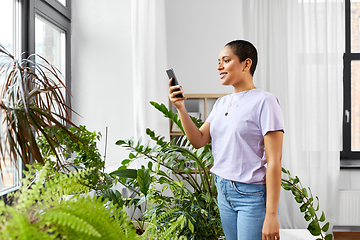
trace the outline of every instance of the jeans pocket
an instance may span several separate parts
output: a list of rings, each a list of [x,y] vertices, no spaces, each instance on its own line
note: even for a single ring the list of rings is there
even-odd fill
[[[232,181],[233,185],[235,191],[242,195],[249,196],[264,196],[266,193],[266,186],[262,184],[249,184],[237,182]]]

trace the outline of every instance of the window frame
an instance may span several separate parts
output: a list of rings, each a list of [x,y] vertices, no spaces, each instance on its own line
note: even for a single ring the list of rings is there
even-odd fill
[[[360,168],[360,151],[352,151],[351,146],[351,65],[352,61],[360,61],[360,53],[352,53],[351,50],[351,0],[345,0],[345,52],[343,56],[343,147],[340,153],[340,168]]]
[[[67,105],[71,104],[70,100],[71,88],[71,0],[66,0],[66,6],[65,6],[56,0],[18,0],[21,5],[21,28],[20,33],[21,43],[20,50],[22,58],[26,58],[35,53],[35,19],[37,15],[54,25],[65,32],[65,42],[66,54],[65,52],[66,69],[64,74],[66,81],[65,83],[68,89],[66,100]],[[16,185],[14,186],[0,191],[0,198],[7,199],[7,194],[16,190],[21,186]],[[22,164],[22,169],[26,169],[23,163]],[[21,173],[20,179],[24,177]]]

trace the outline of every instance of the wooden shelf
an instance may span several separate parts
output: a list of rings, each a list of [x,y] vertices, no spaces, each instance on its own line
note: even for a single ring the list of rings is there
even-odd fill
[[[187,100],[185,100],[185,104],[189,112],[200,112],[201,114],[201,118],[204,122],[205,121],[212,109],[213,105],[217,99],[223,96],[228,95],[226,94],[185,94]],[[178,131],[172,131],[174,123],[170,120],[170,125],[169,123],[170,128],[169,130],[171,139],[183,135],[183,133]],[[174,112],[176,112],[176,110],[172,103],[171,103],[169,99],[169,109],[170,109]],[[194,100],[198,100],[197,105],[195,101],[195,106],[193,101]],[[191,102],[192,104],[190,107],[186,105],[190,105]],[[196,109],[197,110],[191,109],[195,107]]]

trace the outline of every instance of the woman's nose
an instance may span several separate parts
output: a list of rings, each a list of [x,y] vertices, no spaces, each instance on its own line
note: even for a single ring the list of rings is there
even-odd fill
[[[217,69],[218,70],[219,70],[223,69],[223,65],[220,63],[219,62]]]

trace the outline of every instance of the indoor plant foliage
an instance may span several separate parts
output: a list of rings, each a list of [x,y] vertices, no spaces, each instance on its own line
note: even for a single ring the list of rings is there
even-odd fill
[[[30,158],[41,163],[44,163],[43,159],[36,141],[36,134],[42,134],[52,149],[59,145],[56,140],[48,136],[45,131],[46,128],[55,126],[60,129],[67,131],[66,125],[75,125],[69,120],[72,112],[71,108],[66,104],[66,100],[61,91],[65,88],[60,72],[45,59],[37,55],[31,55],[26,59],[18,60],[0,45],[0,77],[5,80],[2,87],[0,105],[0,121],[3,127],[0,128],[0,144],[1,158],[4,160],[6,156],[15,161],[19,158],[25,163],[31,163]],[[66,132],[71,136],[71,132]]]
[[[318,240],[323,240],[321,239],[330,240],[333,238],[332,234],[326,234],[329,228],[330,223],[328,222],[325,223],[325,215],[323,211],[319,219],[317,213],[319,210],[319,200],[316,195],[317,205],[315,206],[314,198],[311,192],[311,188],[305,189],[302,185],[299,178],[296,176],[293,178],[290,173],[290,171],[283,168],[282,172],[287,175],[288,179],[282,179],[282,186],[284,190],[291,191],[294,196],[294,198],[297,203],[301,204],[300,209],[301,212],[304,213],[304,217],[306,221],[310,222],[307,229],[308,229],[310,233],[314,236],[319,236]]]
[[[173,227],[166,230],[160,233],[157,229],[156,217],[150,222],[146,231],[142,236],[137,235],[134,227],[127,215],[123,205],[114,204],[101,197],[89,195],[88,178],[92,173],[92,169],[85,169],[72,173],[65,174],[50,167],[50,161],[43,166],[38,163],[27,166],[28,171],[24,171],[25,177],[22,179],[23,185],[12,197],[13,198],[12,205],[7,205],[2,201],[0,201],[0,239],[17,239],[21,240],[34,239],[115,239],[123,240],[136,239],[143,240],[160,239],[164,240],[173,239],[185,239],[183,238],[178,238],[178,233],[175,228],[183,224],[185,219],[181,218],[174,222]]]
[[[162,221],[158,224],[159,230],[169,228],[175,220],[183,216],[185,219],[184,224],[180,226],[180,234],[185,236],[189,239],[217,239],[223,235],[216,198],[217,194],[214,182],[214,176],[209,170],[213,163],[213,158],[211,152],[211,145],[209,144],[199,149],[195,149],[185,137],[182,138],[175,144],[174,140],[169,142],[165,141],[165,137],[156,135],[154,131],[147,129],[146,133],[154,142],[156,146],[150,147],[148,143],[144,144],[140,141],[135,141],[132,139],[116,141],[116,144],[130,150],[129,159],[122,160],[122,166],[116,171],[109,174],[118,177],[126,186],[128,182],[125,178],[130,178],[135,179],[136,174],[129,174],[133,171],[137,172],[138,170],[128,169],[129,164],[133,161],[146,158],[150,162],[143,168],[148,170],[152,175],[151,184],[163,186],[161,190],[156,190],[154,186],[146,198],[151,205],[144,213],[142,217],[150,219],[153,214],[165,216]],[[179,122],[177,115],[168,110],[163,106],[167,110],[165,114]],[[171,191],[170,197],[162,192],[168,187]],[[202,125],[200,120],[194,119],[194,121],[198,126]],[[155,103],[151,103],[157,107],[162,107]],[[190,163],[194,164],[192,168],[188,167]],[[172,214],[166,214],[169,210]],[[140,183],[137,181],[135,185]],[[182,129],[181,125],[178,126]]]
[[[82,195],[90,189],[83,183],[89,180],[87,175],[91,174],[91,169],[83,170],[73,174],[66,174],[52,170],[47,162],[43,167],[36,164],[32,166],[28,166],[29,171],[24,173],[26,177],[23,180],[23,185],[14,196],[13,206],[5,205],[3,201],[0,202],[0,239],[112,239],[136,239],[137,235],[128,220],[125,211],[121,212],[119,208],[109,202],[105,205],[101,198]]]
[[[112,179],[109,175],[105,173],[105,161],[103,160],[97,145],[97,141],[99,141],[101,137],[100,132],[91,132],[84,126],[80,125],[79,127],[71,126],[66,129],[54,127],[44,129],[45,134],[51,138],[56,140],[59,144],[54,151],[44,135],[37,136],[37,142],[44,160],[51,162],[51,164],[56,170],[61,171],[65,170],[67,172],[85,168],[87,169],[92,168],[92,173],[89,177],[89,187],[99,192],[110,187],[112,184]],[[62,159],[59,166],[59,162],[54,162],[53,160],[56,156],[57,153]],[[69,132],[73,135],[71,136],[67,133]]]
[[[163,184],[163,189],[170,188],[172,192],[172,196],[167,196],[160,191],[156,190],[152,191],[148,198],[155,206],[148,209],[142,216],[148,217],[152,213],[162,213],[173,209],[170,215],[162,221],[159,227],[166,227],[171,226],[171,222],[179,216],[184,216],[186,220],[180,232],[189,238],[198,239],[216,239],[223,235],[221,227],[220,216],[218,210],[216,196],[216,189],[214,185],[214,176],[209,170],[213,163],[210,143],[199,149],[195,149],[186,138],[186,136],[182,137],[178,142],[166,142],[164,136],[156,136],[154,132],[147,128],[146,132],[150,137],[156,143],[154,147],[149,147],[149,144],[142,144],[141,141],[136,142],[132,139],[126,140],[120,140],[115,143],[130,150],[129,159],[122,160],[122,166],[116,171],[112,173],[124,181],[124,177],[130,177],[126,174],[133,170],[128,169],[128,164],[134,160],[146,158],[151,161],[146,167],[153,175],[153,182],[159,184]],[[319,202],[315,208],[314,199],[310,189],[303,188],[298,177],[292,178],[288,170],[282,169],[283,173],[288,175],[288,180],[282,178],[282,187],[286,190],[291,190],[297,202],[302,204],[299,209],[304,215],[305,220],[310,222],[308,226],[309,232],[313,235],[326,240],[332,239],[332,234],[326,234],[329,227],[329,223],[325,223],[325,215],[323,212],[318,218]],[[152,105],[164,114],[164,116],[172,120],[179,128],[184,133],[181,123],[177,115],[170,110],[163,104],[151,102]],[[194,122],[199,128],[202,124],[201,120],[192,118]],[[188,162],[194,162],[194,168],[190,168],[186,167]],[[207,236],[203,236],[202,232],[211,233]]]

